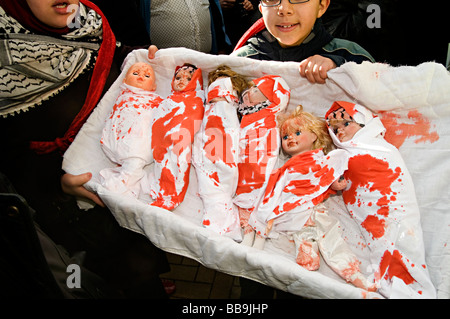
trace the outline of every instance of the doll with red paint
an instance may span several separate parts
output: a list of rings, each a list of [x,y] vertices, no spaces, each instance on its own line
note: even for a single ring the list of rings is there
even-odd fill
[[[347,168],[347,153],[342,150],[332,150],[332,144],[325,122],[312,114],[304,111],[301,105],[291,114],[279,117],[282,149],[285,154],[290,157],[285,164],[271,174],[263,197],[254,211],[250,216],[249,223],[254,229],[256,234],[253,247],[263,249],[266,238],[277,239],[282,234],[294,241],[296,249],[296,262],[304,268],[312,271],[319,269],[320,263],[319,250],[328,265],[345,280],[360,288],[367,290],[374,290],[359,270],[360,262],[343,239],[338,221],[329,215],[326,207],[322,202],[331,195],[344,188],[347,183],[339,178]]]
[[[138,197],[140,192],[140,182],[144,174],[143,168],[153,160],[150,146],[151,122],[153,110],[162,102],[162,98],[155,92],[156,88],[155,75],[153,68],[147,63],[139,62],[130,66],[121,85],[121,90],[110,114],[106,119],[100,142],[104,152],[111,161],[118,165],[112,168],[106,168],[100,171],[101,184],[106,188],[117,193]]]
[[[419,208],[417,203],[413,181],[398,149],[384,139],[385,128],[379,118],[364,106],[344,101],[336,101],[326,114],[329,131],[335,145],[349,153],[348,169],[344,174],[348,186],[341,192],[349,213],[359,226],[360,230],[366,241],[370,252],[371,267],[374,271],[374,281],[381,294],[388,298],[436,298],[436,292],[427,270]]]
[[[239,211],[240,223],[244,233],[243,244],[251,245],[253,241],[253,232],[251,227],[248,223],[249,216],[263,194],[270,174],[277,164],[279,152],[281,145],[276,117],[287,108],[290,96],[290,89],[285,81],[280,76],[272,75],[266,75],[252,81],[252,86],[243,93],[240,99],[238,111],[241,116],[240,130],[239,173],[238,183],[234,202],[238,207]]]
[[[237,241],[242,240],[237,207],[233,204],[233,198],[237,187],[238,173],[239,139],[240,125],[237,112],[239,96],[250,85],[245,77],[235,72],[227,66],[223,65],[212,71],[208,75],[208,86],[207,102],[205,106],[205,113],[201,128],[195,137],[193,163],[198,181],[198,191],[203,203],[203,226],[214,231],[219,234],[227,236]]]
[[[191,64],[185,64],[176,68],[172,82],[172,93],[158,107],[155,111],[152,123],[152,136],[151,145],[154,161],[153,175],[150,179],[150,196],[155,200],[152,205],[171,210],[177,207],[184,199],[189,183],[189,177],[191,165],[192,147],[194,136],[199,129],[204,115],[204,98],[202,70]]]

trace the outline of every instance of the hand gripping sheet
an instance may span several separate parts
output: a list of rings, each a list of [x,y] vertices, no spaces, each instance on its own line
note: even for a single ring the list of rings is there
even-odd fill
[[[290,90],[286,82],[279,76],[268,75],[252,81],[268,99],[271,104],[267,107],[257,112],[243,116],[240,125],[239,158],[238,169],[239,167],[238,184],[234,201],[237,206],[248,209],[252,209],[256,205],[263,193],[270,174],[277,164],[279,152],[281,144],[276,118],[278,114],[286,109],[289,102]]]
[[[140,188],[140,182],[144,174],[144,167],[152,161],[152,153],[150,147],[150,131],[152,115],[154,110],[162,100],[159,95],[154,92],[144,90],[122,83],[120,88],[121,92],[115,103],[111,113],[104,123],[103,133],[100,142],[103,150],[108,157],[112,162],[117,163],[116,167],[101,169],[100,174],[103,186],[112,191],[122,194],[128,194],[135,197],[139,196]]]
[[[203,226],[216,232],[240,241],[241,237],[237,207],[233,203],[233,199],[236,189],[238,174],[239,132],[239,121],[237,115],[238,98],[230,78],[220,78],[209,85],[204,119],[200,130],[195,138],[193,164],[196,169],[198,184],[198,191],[203,203]]]
[[[357,123],[365,125],[354,136],[350,141],[340,142],[333,131],[329,129],[334,142],[339,148],[347,150],[350,155],[348,170],[344,175],[350,185],[343,191],[343,198],[350,214],[360,227],[370,251],[370,260],[373,265],[375,283],[379,286],[379,290],[384,296],[392,298],[436,298],[435,289],[430,279],[425,259],[425,254],[419,208],[416,198],[413,180],[397,148],[387,142],[384,138],[385,129],[380,119],[362,105],[347,102],[339,101],[334,103],[326,115],[343,108]]]
[[[157,94],[164,98],[171,94],[171,83],[175,68],[185,63],[191,63],[202,69],[205,89],[207,74],[223,64],[227,65],[233,70],[254,79],[270,74],[280,75],[292,89],[287,112],[292,112],[298,104],[303,104],[304,110],[323,117],[334,101],[343,100],[361,104],[378,114],[386,128],[385,139],[398,148],[413,179],[420,211],[426,262],[432,282],[435,286],[438,298],[450,298],[450,200],[449,195],[450,166],[448,162],[450,154],[450,75],[443,65],[435,63],[425,63],[418,66],[393,67],[377,63],[348,63],[328,72],[328,79],[324,85],[312,84],[298,74],[298,63],[288,62],[259,61],[231,56],[206,54],[182,48],[160,49],[153,60],[147,60],[147,50],[133,51],[128,57],[123,67],[124,71],[135,62],[149,62],[155,71],[157,82]],[[126,72],[122,72],[117,80],[106,93],[73,142],[64,155],[63,169],[73,175],[92,171],[93,177],[85,186],[98,194],[109,208],[121,226],[143,234],[158,247],[166,251],[196,260],[207,267],[235,276],[248,278],[282,290],[310,298],[385,298],[380,293],[368,293],[347,283],[323,262],[318,271],[309,271],[299,266],[295,261],[295,246],[280,235],[278,239],[268,238],[263,250],[247,247],[213,231],[203,227],[203,200],[199,197],[196,167],[191,167],[189,185],[184,201],[172,211],[149,205],[150,197],[142,198],[119,196],[103,187],[99,182],[99,171],[117,166],[103,152],[99,143],[104,125],[120,92],[120,87]],[[341,196],[331,195],[324,203],[330,216],[338,220],[343,238],[361,262],[360,271],[367,277],[374,273],[375,267],[369,259],[370,252],[357,224],[348,213]],[[292,253],[288,254],[279,247],[283,240],[292,246]],[[88,209],[93,204],[80,199],[79,204]],[[153,172],[153,162],[144,167],[145,173]]]
[[[197,69],[193,74],[190,83],[181,91],[175,91],[160,104],[155,110],[151,125],[152,129],[152,137],[151,144],[154,160],[154,174],[149,177],[149,186],[151,195],[154,200],[153,205],[166,209],[171,210],[178,206],[184,199],[188,187],[192,153],[192,145],[194,140],[194,136],[199,129],[204,115],[204,99],[203,82],[201,69]]]

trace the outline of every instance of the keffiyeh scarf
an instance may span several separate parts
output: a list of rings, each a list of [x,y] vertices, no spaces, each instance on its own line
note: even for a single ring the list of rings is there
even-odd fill
[[[64,89],[81,74],[93,66],[98,52],[99,58],[94,69],[92,81],[95,85],[90,87],[84,106],[72,123],[65,136],[57,139],[53,142],[32,142],[31,147],[39,153],[47,153],[57,150],[64,151],[68,146],[100,98],[111,65],[115,47],[115,39],[101,11],[94,5],[88,1],[82,0],[74,23],[75,28],[65,34],[53,36],[46,35],[39,32],[34,33],[0,7],[0,115],[4,117],[26,111],[41,104]]]

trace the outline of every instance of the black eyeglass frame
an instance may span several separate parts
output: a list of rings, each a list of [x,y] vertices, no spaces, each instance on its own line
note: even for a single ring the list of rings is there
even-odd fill
[[[279,0],[277,4],[269,5],[265,4],[264,0],[261,0],[260,2],[262,6],[267,7],[273,7],[278,6],[280,5],[282,0]],[[309,2],[311,0],[301,0],[297,1],[293,0],[288,0],[289,2],[289,3],[293,4],[297,4]]]

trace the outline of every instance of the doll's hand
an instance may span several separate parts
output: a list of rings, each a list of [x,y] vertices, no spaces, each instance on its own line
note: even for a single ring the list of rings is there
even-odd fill
[[[154,45],[150,45],[148,49],[148,58],[150,59],[154,59],[155,57],[155,55],[158,50],[158,48]]]
[[[307,78],[309,82],[314,83],[324,84],[327,77],[327,72],[332,69],[336,68],[336,64],[330,59],[319,55],[315,55],[300,62],[299,71],[301,76]]]
[[[347,186],[347,181],[341,176],[342,177],[334,181],[331,185],[331,189],[335,191],[339,191],[344,190]]]
[[[84,188],[83,185],[87,182],[92,178],[92,173],[86,173],[78,175],[74,175],[66,173],[61,178],[61,186],[63,191],[69,195],[73,195],[77,197],[83,197],[89,199],[93,201],[101,207],[105,207],[105,205],[100,198],[100,197]]]

